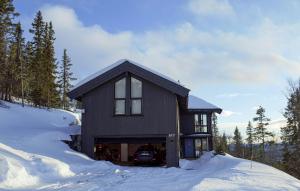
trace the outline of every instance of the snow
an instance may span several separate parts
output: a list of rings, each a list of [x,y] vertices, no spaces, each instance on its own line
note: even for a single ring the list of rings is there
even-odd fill
[[[188,100],[188,109],[220,109],[220,108],[200,98],[192,95],[189,95]]]
[[[76,84],[71,90],[71,91],[79,87],[97,77],[114,68],[118,66],[127,61],[141,68],[161,77],[179,85],[182,86],[180,83],[170,78],[169,77],[162,74],[147,67],[143,65],[136,62],[132,61],[128,59],[122,59],[120,60],[119,60],[113,64],[108,66],[89,76],[85,78]]]
[[[69,139],[69,135],[78,132],[78,116],[70,112],[52,109],[50,110],[27,107],[23,108],[19,105],[15,104],[4,103],[9,107],[0,107],[0,190],[20,190],[24,191],[39,190],[46,191],[50,190],[71,191],[115,191],[134,190],[141,191],[164,190],[168,191],[205,190],[213,191],[218,190],[289,190],[293,191],[300,190],[300,181],[285,173],[272,167],[254,161],[251,168],[251,161],[233,157],[229,155],[223,156],[219,155],[215,156],[212,152],[205,152],[202,157],[196,160],[180,160],[180,168],[148,167],[132,167],[118,166],[106,161],[95,161],[82,154],[69,149],[61,140]]]

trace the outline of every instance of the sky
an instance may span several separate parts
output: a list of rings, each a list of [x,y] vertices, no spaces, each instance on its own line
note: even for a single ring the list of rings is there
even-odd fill
[[[236,125],[241,129],[243,136],[247,122],[255,117],[256,108],[260,105],[266,109],[266,114],[272,121],[270,127],[271,131],[278,133],[284,122],[282,114],[284,110],[289,79],[295,80],[300,77],[300,0],[274,0],[266,1],[254,0],[250,1],[238,0],[233,1],[227,0],[142,0],[105,1],[91,0],[15,0],[16,10],[22,14],[18,19],[22,22],[26,39],[32,38],[28,32],[37,10],[41,10],[45,20],[53,22],[56,35],[55,49],[57,58],[61,61],[62,49],[66,48],[72,60],[74,75],[80,80],[97,71],[123,58],[131,59],[179,81],[185,86],[190,89],[192,94],[202,98],[222,108],[223,112],[218,119],[220,131],[231,135]]]

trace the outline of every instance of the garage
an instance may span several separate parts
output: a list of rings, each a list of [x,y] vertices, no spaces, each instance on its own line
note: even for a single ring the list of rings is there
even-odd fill
[[[162,138],[155,138],[95,138],[94,143],[94,158],[97,160],[103,160],[110,161],[116,164],[123,165],[142,165],[146,164],[157,165],[166,165],[166,138],[160,137]]]

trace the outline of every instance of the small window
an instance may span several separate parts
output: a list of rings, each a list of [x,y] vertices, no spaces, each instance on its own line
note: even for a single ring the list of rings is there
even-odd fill
[[[142,82],[139,80],[133,77],[131,77],[131,110],[131,114],[136,115],[142,114]]]
[[[126,102],[126,78],[122,78],[122,79],[116,82],[115,85],[115,112],[114,110],[115,115],[125,115],[126,107],[125,108]]]
[[[115,114],[118,115],[124,115],[125,113],[125,100],[115,100]]]
[[[141,114],[142,113],[141,108],[141,100],[139,99],[136,99],[132,100],[132,114]]]

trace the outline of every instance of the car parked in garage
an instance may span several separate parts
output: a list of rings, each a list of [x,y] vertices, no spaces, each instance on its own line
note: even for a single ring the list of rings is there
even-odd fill
[[[144,145],[140,147],[139,147],[135,153],[134,154],[134,163],[137,164],[154,164],[158,165],[163,163],[164,161],[164,157],[163,151],[160,150],[156,148],[152,145]]]

